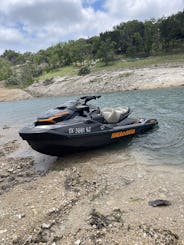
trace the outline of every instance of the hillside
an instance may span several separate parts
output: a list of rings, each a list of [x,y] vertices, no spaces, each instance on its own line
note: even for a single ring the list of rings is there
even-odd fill
[[[27,88],[27,91],[33,96],[46,96],[69,95],[75,95],[93,93],[99,93],[132,90],[162,88],[162,87],[179,86],[184,85],[184,62],[183,65],[178,66],[176,65],[171,65],[167,64],[159,66],[160,67],[155,66],[136,69],[122,69],[111,71],[107,71],[92,73],[85,76],[70,76],[57,77],[49,79],[35,83]]]
[[[17,86],[21,88],[25,88],[41,77],[53,72],[64,70],[65,74],[61,72],[64,75],[72,72],[72,75],[77,74],[79,70],[79,68],[86,67],[90,70],[97,70],[102,66],[106,66],[108,70],[110,64],[120,62],[123,60],[139,59],[143,59],[151,57],[164,56],[168,54],[174,54],[183,53],[184,49],[184,11],[181,11],[176,14],[166,18],[164,17],[158,20],[152,19],[143,22],[136,20],[121,23],[113,28],[113,30],[100,33],[99,36],[94,36],[86,39],[82,38],[65,42],[58,43],[57,45],[52,46],[45,50],[41,50],[36,53],[27,52],[23,54],[10,50],[5,50],[3,54],[0,57],[0,80],[6,80],[6,86]]]

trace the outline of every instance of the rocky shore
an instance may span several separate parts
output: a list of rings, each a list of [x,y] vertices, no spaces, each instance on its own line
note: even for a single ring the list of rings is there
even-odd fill
[[[172,63],[170,64],[156,65],[148,67],[142,68],[121,69],[117,70],[92,73],[85,76],[68,76],[56,77],[42,81],[36,82],[27,88],[26,91],[9,89],[0,86],[0,101],[5,101],[21,99],[25,99],[33,97],[46,96],[74,95],[94,93],[102,93],[119,91],[152,89],[166,87],[176,86],[180,86],[184,85],[184,63]]]
[[[105,244],[128,245],[137,244],[156,245],[184,245],[184,194],[183,190],[184,182],[184,168],[177,166],[151,166],[144,163],[141,153],[132,156],[126,149],[115,149],[111,148],[70,155],[60,158],[50,157],[34,152],[26,143],[18,138],[17,129],[5,127],[0,129],[0,245],[26,245],[31,244],[46,245],[87,245]],[[148,202],[156,199],[166,199],[172,204],[168,206],[151,207]]]
[[[180,66],[176,65],[171,65],[155,66],[143,68],[135,69],[126,69],[94,73],[84,76],[61,77],[57,77],[36,83],[27,88],[27,92],[33,96],[46,96],[73,95],[93,93],[100,93],[120,91],[135,90],[139,90],[152,89],[166,87],[175,86],[179,86],[184,85],[184,63],[182,66],[180,63]]]

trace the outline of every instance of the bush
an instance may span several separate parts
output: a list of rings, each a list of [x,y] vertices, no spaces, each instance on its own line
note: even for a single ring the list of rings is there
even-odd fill
[[[6,81],[6,85],[9,86],[15,86],[22,87],[20,88],[26,87],[32,84],[33,83],[33,79],[31,74],[27,71],[25,70],[23,74],[23,71],[22,71],[18,73],[14,72],[15,73],[11,75]]]
[[[15,76],[10,76],[6,81],[6,85],[9,86],[20,85],[21,83],[21,81]]]
[[[89,74],[91,71],[89,67],[90,66],[85,66],[81,68],[78,73],[79,76]]]

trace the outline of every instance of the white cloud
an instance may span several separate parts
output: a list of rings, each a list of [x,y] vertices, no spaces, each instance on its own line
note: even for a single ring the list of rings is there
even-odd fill
[[[20,33],[21,32],[19,32],[16,30],[12,28],[8,28],[1,26],[0,29],[0,38],[1,36],[0,41],[2,42],[6,42],[10,43],[15,41],[13,40],[20,41],[22,40],[22,37]]]
[[[113,5],[111,0],[106,0],[105,7],[109,15],[126,20],[135,19],[143,20],[153,18],[157,18],[159,17],[171,15],[171,14],[183,9],[184,7],[184,0],[132,0],[113,0]]]
[[[184,0],[132,0],[52,0],[1,0],[0,15],[0,37],[1,53],[3,49],[12,49],[22,51],[36,51],[42,48],[45,48],[56,43],[70,39],[76,39],[80,37],[88,37],[110,29],[121,22],[133,19],[139,19],[144,20],[153,17],[160,17],[174,13],[184,8]],[[97,8],[98,4],[103,5],[104,10]],[[95,2],[96,6],[96,10],[92,7]]]

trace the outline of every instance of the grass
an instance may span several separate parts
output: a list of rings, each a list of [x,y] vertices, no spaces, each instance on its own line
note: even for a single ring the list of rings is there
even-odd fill
[[[54,70],[50,72],[44,74],[38,77],[37,80],[44,80],[49,79],[53,77],[62,76],[68,76],[77,75],[78,71],[78,69],[72,66],[65,66],[67,67],[63,67],[56,70]]]
[[[98,63],[97,63],[96,67],[95,67],[91,70],[94,71],[112,70],[124,68],[139,68],[148,66],[153,65],[157,65],[166,63],[183,62],[184,62],[184,54],[182,53],[178,54],[164,55],[156,56],[152,56],[144,58],[136,59],[127,59],[129,58],[123,59],[109,63],[109,65],[108,66],[104,66],[104,64],[100,62]]]
[[[176,54],[169,54],[165,55],[165,54],[157,56],[152,56],[144,58],[136,58],[134,59],[121,57],[123,58],[116,61],[111,62],[108,66],[106,66],[101,62],[99,62],[93,67],[91,69],[92,72],[105,71],[109,71],[118,69],[139,68],[148,66],[153,65],[158,65],[166,63],[184,62],[184,55],[183,53],[180,53]],[[53,77],[60,76],[68,76],[77,75],[78,73],[78,68],[77,68],[73,66],[66,66],[42,75],[37,78],[37,80],[44,80],[49,79]],[[96,80],[92,81],[90,82],[96,82]],[[128,77],[131,74],[127,74]]]

